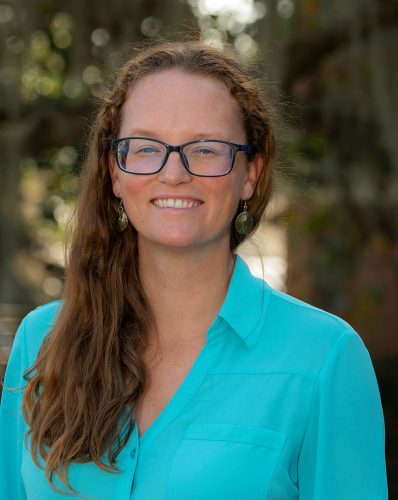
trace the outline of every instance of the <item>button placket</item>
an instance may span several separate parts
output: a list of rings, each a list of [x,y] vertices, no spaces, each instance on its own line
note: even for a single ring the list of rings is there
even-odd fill
[[[131,437],[133,441],[133,446],[129,454],[130,458],[132,462],[131,466],[129,468],[131,471],[132,478],[131,479],[131,485],[130,489],[129,498],[131,498],[132,492],[133,490],[136,471],[138,459],[139,445],[138,427],[135,424],[133,434]]]

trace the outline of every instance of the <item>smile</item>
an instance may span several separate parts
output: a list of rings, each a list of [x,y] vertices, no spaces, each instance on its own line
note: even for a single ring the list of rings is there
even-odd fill
[[[182,209],[191,208],[195,207],[203,203],[197,200],[175,199],[170,199],[155,199],[150,202],[161,208],[178,208]]]

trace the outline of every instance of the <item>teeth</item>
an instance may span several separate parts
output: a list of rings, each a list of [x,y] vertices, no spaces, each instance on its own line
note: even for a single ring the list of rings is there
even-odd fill
[[[189,200],[175,199],[156,199],[152,201],[156,206],[164,208],[191,208],[195,206],[198,206],[200,203],[192,200],[188,201]]]

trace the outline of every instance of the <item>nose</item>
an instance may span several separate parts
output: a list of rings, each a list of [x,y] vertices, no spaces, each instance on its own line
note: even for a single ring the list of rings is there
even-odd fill
[[[165,164],[161,170],[158,175],[158,179],[162,182],[176,185],[180,183],[185,183],[190,182],[192,178],[191,174],[187,171],[182,161],[180,154],[176,151],[172,151],[169,155]]]

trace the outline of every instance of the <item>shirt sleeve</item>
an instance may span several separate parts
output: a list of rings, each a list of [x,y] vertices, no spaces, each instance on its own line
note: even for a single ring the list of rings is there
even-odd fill
[[[334,346],[324,362],[316,382],[308,422],[298,461],[299,495],[300,500],[388,500],[385,458],[385,434],[383,414],[377,380],[368,351],[359,335],[353,329],[347,329]]]
[[[24,437],[26,430],[26,424],[22,415],[22,406],[23,388],[26,383],[22,376],[28,365],[28,360],[25,342],[25,328],[26,320],[23,320],[15,336],[12,350],[7,367],[3,386],[1,403],[0,408],[0,499],[21,500],[26,499],[26,495],[21,475],[22,451],[24,444]]]

